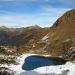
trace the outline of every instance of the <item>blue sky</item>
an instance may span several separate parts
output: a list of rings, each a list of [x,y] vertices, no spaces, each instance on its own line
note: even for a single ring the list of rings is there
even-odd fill
[[[75,8],[75,0],[0,0],[0,26],[3,26],[4,25],[8,27],[25,27],[29,26],[36,25],[36,24],[42,27],[49,27],[53,25],[53,24],[57,19],[58,18],[65,12],[68,10],[73,9]]]

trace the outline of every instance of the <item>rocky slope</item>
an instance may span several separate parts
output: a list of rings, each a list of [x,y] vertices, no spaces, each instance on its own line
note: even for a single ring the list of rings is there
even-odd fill
[[[35,43],[36,43],[44,37],[49,31],[49,29],[47,28],[42,28],[36,25],[34,26],[32,26],[24,28],[11,28],[3,27],[5,26],[0,27],[0,63],[14,63],[15,65],[16,61],[15,63],[16,55],[17,57],[20,53],[21,54],[28,52],[31,52],[29,51],[33,49],[31,48],[33,48]]]
[[[58,19],[57,20],[50,29],[50,32],[42,39],[42,43],[43,42],[47,45],[44,46],[44,50],[45,50],[49,53],[55,56],[64,56],[68,57],[68,55],[69,57],[68,52],[71,53],[68,51],[72,51],[72,49],[74,54],[75,52],[75,9],[68,11],[65,13]],[[75,54],[71,56],[73,57],[74,58],[75,58]]]

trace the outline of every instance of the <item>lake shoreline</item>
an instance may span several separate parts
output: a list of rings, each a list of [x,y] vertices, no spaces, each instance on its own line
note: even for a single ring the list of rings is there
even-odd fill
[[[70,70],[69,75],[75,75],[75,70],[74,72],[75,68],[75,63],[69,62],[70,61],[67,62],[63,65],[47,66],[41,67],[33,70],[31,71],[28,71],[28,72],[22,69],[22,66],[24,62],[25,58],[26,58],[32,55],[36,55],[38,54],[34,54],[28,53],[29,54],[24,54],[18,57],[17,60],[19,63],[18,65],[12,65],[14,64],[6,65],[8,64],[4,64],[0,67],[5,67],[9,69],[14,71],[15,73],[15,75],[22,75],[23,72],[23,75],[27,73],[29,74],[27,75],[31,75],[31,72],[35,71],[34,72],[40,73],[38,75],[44,74],[47,73],[49,74],[54,73],[57,75],[57,74],[61,74],[63,70]],[[48,68],[47,72],[46,69],[46,68]],[[34,74],[35,73],[33,73],[33,74]]]

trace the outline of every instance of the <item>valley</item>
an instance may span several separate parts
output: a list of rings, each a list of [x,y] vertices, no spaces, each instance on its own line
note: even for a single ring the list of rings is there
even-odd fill
[[[75,9],[65,12],[60,18],[57,19],[57,20],[53,25],[52,27],[44,28],[41,27],[37,25],[28,27],[16,28],[9,28],[4,26],[0,27],[0,74],[7,75],[2,73],[5,73],[6,73],[10,75],[41,75],[75,75],[74,68],[75,70],[75,18],[74,20],[75,14]],[[22,69],[22,67],[24,63],[25,63],[26,69],[28,69],[31,71],[27,72],[24,67]],[[26,61],[27,59],[29,62],[32,61],[32,65],[30,62],[29,66],[27,61],[27,64]],[[56,64],[57,62],[57,65],[53,65]],[[63,61],[60,60],[63,59]],[[39,63],[39,64],[37,63],[38,61]],[[11,71],[11,73],[8,72]],[[63,62],[64,64],[61,63]],[[41,65],[44,64],[46,65]],[[51,61],[51,65],[50,63]],[[24,61],[25,59],[25,62]],[[3,72],[2,71],[3,69]],[[46,73],[47,71],[47,74]]]

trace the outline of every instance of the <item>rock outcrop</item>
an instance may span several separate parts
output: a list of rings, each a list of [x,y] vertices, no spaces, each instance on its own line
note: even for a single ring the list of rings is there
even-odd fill
[[[4,67],[0,67],[0,75],[14,75],[14,72],[13,71],[9,69]]]

